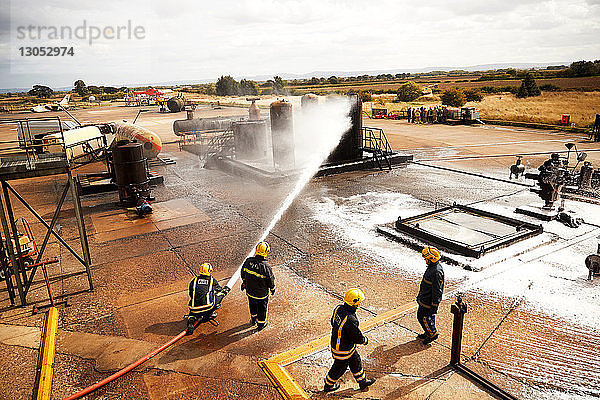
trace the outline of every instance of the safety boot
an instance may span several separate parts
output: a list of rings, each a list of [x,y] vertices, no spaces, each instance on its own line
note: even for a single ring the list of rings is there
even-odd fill
[[[375,379],[373,378],[369,379],[364,379],[360,381],[359,382],[359,386],[360,390],[365,390],[375,382]]]
[[[250,326],[253,326],[257,324],[256,318],[255,317],[251,317],[250,324]]]
[[[340,388],[340,384],[337,382],[336,382],[332,385],[325,384],[324,387],[323,391],[327,393],[327,392],[331,392],[336,390]]]
[[[438,339],[439,335],[437,332],[436,334],[430,337],[425,338],[422,342],[425,345],[427,345],[431,343],[437,339]]]
[[[428,335],[424,333],[420,334],[418,334],[417,337],[417,339],[423,340],[429,337],[428,336]]]
[[[267,325],[266,321],[265,323],[258,323],[257,327],[257,331],[260,331],[264,329]]]
[[[186,335],[190,335],[193,333],[194,329],[195,318],[191,317],[188,317],[187,320],[187,324]]]

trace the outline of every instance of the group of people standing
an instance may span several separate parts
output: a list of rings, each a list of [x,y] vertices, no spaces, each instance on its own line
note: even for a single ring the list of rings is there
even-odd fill
[[[430,107],[420,106],[422,107],[412,107],[408,108],[407,113],[407,119],[409,123],[445,123],[449,116],[449,112],[447,108],[442,106],[438,106]]]
[[[362,366],[362,362],[356,345],[367,345],[369,341],[359,328],[359,322],[356,312],[365,298],[363,291],[357,287],[346,291],[342,304],[336,306],[330,319],[332,329],[330,339],[330,348],[333,359],[333,364],[324,379],[324,392],[332,392],[340,387],[339,380],[349,368],[361,391],[365,390],[375,382],[375,378],[368,378]],[[270,251],[270,247],[267,242],[262,241],[256,246],[255,255],[246,259],[241,268],[241,290],[245,290],[248,300],[251,326],[257,325],[257,331],[262,330],[267,324],[267,308],[269,297],[275,293],[275,278],[270,265],[265,260]],[[444,285],[444,271],[439,262],[441,258],[440,251],[433,247],[426,247],[421,252],[427,266],[420,284],[417,300],[418,307],[417,318],[424,332],[416,336],[425,346],[436,340],[439,336],[435,323],[435,318],[442,296]],[[213,320],[223,298],[229,291],[229,287],[222,288],[212,276],[212,265],[205,263],[200,266],[199,275],[190,282],[189,289],[190,296],[187,334],[191,334],[198,323]]]

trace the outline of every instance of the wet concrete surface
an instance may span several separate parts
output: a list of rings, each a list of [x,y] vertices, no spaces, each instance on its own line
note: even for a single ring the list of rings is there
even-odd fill
[[[269,258],[277,278],[277,292],[269,303],[269,326],[257,334],[250,326],[246,297],[237,283],[219,311],[219,326],[201,325],[192,336],[156,357],[148,366],[106,387],[89,398],[278,398],[278,394],[255,363],[330,333],[329,315],[347,288],[361,286],[367,297],[358,315],[362,321],[402,305],[413,304],[424,265],[415,252],[407,249],[398,262],[406,265],[402,269],[359,244],[361,237],[347,237],[335,226],[315,218],[315,212],[328,200],[345,207],[345,199],[354,198],[364,202],[363,214],[375,213],[385,204],[387,193],[404,193],[432,210],[436,203],[469,203],[497,197],[496,204],[519,205],[535,199],[535,195],[510,196],[526,188],[414,165],[389,172],[363,171],[313,179],[290,207],[268,237],[272,250]],[[145,222],[136,222],[119,206],[117,193],[86,196],[83,201],[93,265],[94,292],[87,292],[87,277],[81,274],[63,279],[55,279],[62,273],[80,273],[83,267],[53,239],[46,255],[60,257],[60,265],[49,267],[54,294],[72,296],[72,307],[60,306],[60,330],[95,335],[100,339],[133,340],[143,348],[157,347],[184,329],[183,315],[187,312],[187,285],[201,262],[210,262],[215,266],[214,276],[224,285],[249,252],[292,185],[266,187],[203,168],[196,155],[178,151],[176,144],[166,144],[164,151],[176,158],[177,164],[153,168],[165,176],[165,183],[154,190],[157,204],[169,205]],[[446,291],[460,289],[469,305],[462,349],[466,361],[481,373],[521,398],[596,395],[599,332],[524,306],[518,299],[504,294],[462,288],[468,276],[455,271],[447,276]],[[325,349],[287,366],[288,371],[315,398],[441,398],[488,399],[492,396],[448,368],[452,316],[449,311],[452,295],[443,301],[437,321],[441,336],[432,346],[423,346],[413,338],[420,330],[412,310],[395,321],[367,333],[371,343],[359,348],[367,374],[379,380],[368,392],[358,392],[350,374],[345,374],[340,392],[325,396],[318,392],[332,357]],[[558,140],[580,140],[560,134],[518,130],[499,130],[468,127],[410,126],[402,122],[364,120],[366,126],[384,126],[394,149],[414,148],[416,156],[432,158],[448,154],[435,146],[526,141],[535,143],[460,148],[451,154],[469,155],[547,150],[564,147]],[[60,398],[97,381],[136,357],[123,355],[99,369],[97,360],[77,357],[78,336],[64,335],[68,343],[58,348],[53,398]],[[4,374],[2,389],[8,398],[29,398],[33,379],[36,349],[0,343]],[[13,186],[49,221],[65,180],[61,175],[13,182]],[[11,307],[4,284],[0,284],[0,323],[41,327],[44,314],[31,315],[30,308]],[[442,165],[506,178],[514,158],[435,162]],[[154,130],[167,142],[175,140],[170,123],[184,115],[145,113],[139,124]],[[100,110],[76,110],[77,116],[88,122],[134,118],[136,110],[119,106]],[[59,220],[61,234],[79,252],[78,234],[69,197]],[[46,291],[39,272],[28,299],[40,305],[48,303]],[[200,115],[246,113],[243,109],[199,110]],[[39,242],[45,233],[42,224],[31,224]],[[26,217],[25,210],[15,204],[15,214]],[[149,229],[130,229],[132,223]],[[541,351],[554,346],[555,352]],[[399,215],[389,215],[390,222]]]

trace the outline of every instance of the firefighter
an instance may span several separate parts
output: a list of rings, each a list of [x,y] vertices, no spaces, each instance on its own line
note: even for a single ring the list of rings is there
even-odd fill
[[[365,298],[364,293],[359,289],[355,288],[347,291],[344,297],[344,303],[336,307],[331,318],[332,331],[330,345],[334,363],[324,379],[324,392],[330,392],[336,390],[340,387],[339,380],[349,367],[361,390],[365,390],[375,382],[375,378],[367,379],[363,369],[361,359],[356,347],[357,343],[367,345],[368,341],[359,328],[359,322],[355,313],[360,304]]]
[[[246,294],[248,298],[251,319],[250,324],[257,325],[257,331],[262,330],[267,324],[268,303],[269,295],[274,295],[275,291],[275,279],[271,267],[265,260],[270,251],[270,247],[267,242],[261,241],[256,247],[254,256],[247,258],[242,266],[241,273],[242,284],[241,285],[241,290],[246,290]]]
[[[200,266],[198,275],[189,283],[189,314],[187,317],[187,334],[189,335],[193,333],[195,323],[198,321],[205,322],[214,319],[217,315],[215,311],[219,307],[222,300],[229,291],[228,287],[223,288],[219,285],[218,281],[211,276],[213,268],[210,263],[204,263]]]
[[[425,333],[417,335],[417,338],[422,340],[423,344],[429,344],[439,337],[435,324],[435,317],[442,297],[444,285],[444,272],[442,267],[439,262],[441,256],[439,250],[433,247],[427,247],[422,250],[422,255],[425,260],[427,267],[422,279],[417,299],[418,307],[417,318]]]

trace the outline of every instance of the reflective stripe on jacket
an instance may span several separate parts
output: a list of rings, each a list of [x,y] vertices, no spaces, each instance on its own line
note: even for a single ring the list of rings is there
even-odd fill
[[[266,262],[264,257],[256,255],[256,256],[247,258],[242,266],[241,273],[241,278],[244,283],[247,296],[256,299],[265,299],[269,297],[269,291],[275,289],[275,279],[270,265]]]
[[[359,328],[359,321],[355,314],[356,308],[355,308],[344,303],[336,307],[331,318],[332,331],[330,345],[331,351],[334,359],[343,360],[347,360],[353,355],[356,350],[356,344],[364,344],[366,340]]]
[[[222,290],[222,289],[218,282],[211,276],[200,275],[192,280],[189,285],[189,297],[190,295],[189,308],[190,312],[199,313],[210,311],[215,304],[215,295]]]
[[[444,287],[444,272],[442,267],[439,262],[435,263],[429,264],[424,274],[421,282],[417,299],[418,304],[426,308],[437,307],[441,301]]]

